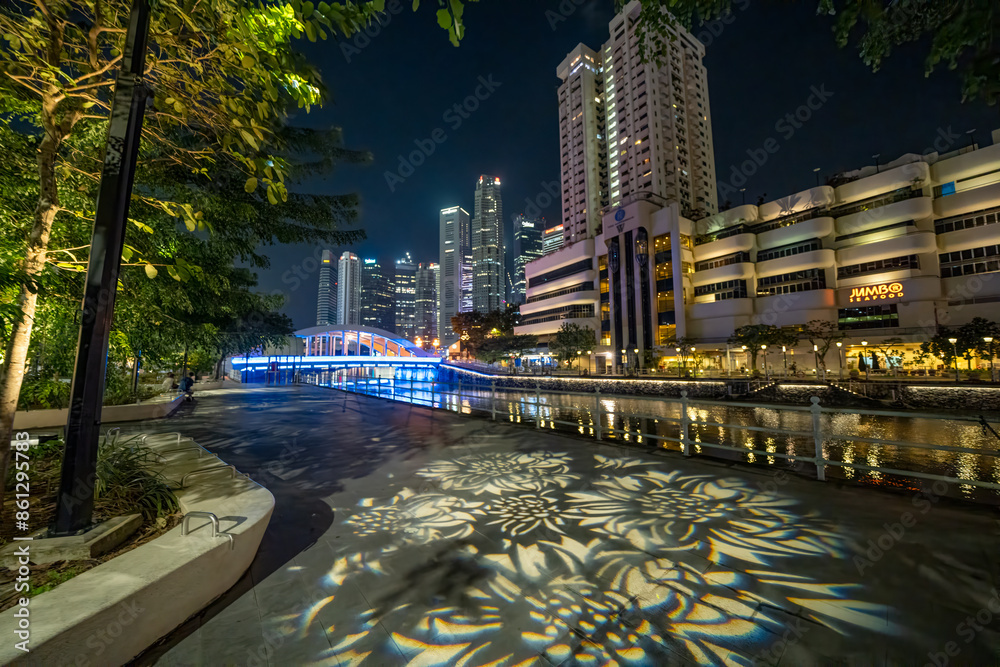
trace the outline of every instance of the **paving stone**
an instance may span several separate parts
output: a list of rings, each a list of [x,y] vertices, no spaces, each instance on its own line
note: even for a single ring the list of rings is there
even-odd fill
[[[914,505],[915,496],[785,476],[776,484],[774,472],[582,438],[306,387],[254,389],[205,397],[162,425],[164,431],[181,431],[201,443],[214,439],[211,450],[267,486],[276,497],[276,511],[248,580],[254,588],[212,605],[203,624],[156,655],[161,664],[223,664],[241,659],[214,646],[228,627],[250,649],[256,632],[282,631],[283,641],[267,657],[269,664],[484,664],[507,656],[509,664],[526,660],[542,665],[604,664],[675,665],[763,660],[762,664],[924,664],[950,641],[962,642],[959,661],[990,665],[1000,653],[1000,637],[991,629],[978,630],[967,644],[955,633],[958,623],[983,609],[997,580],[998,525],[988,509],[950,501],[938,501],[868,566],[856,560]],[[225,415],[226,437],[219,437],[219,415]],[[259,628],[247,610],[251,603],[258,610]]]

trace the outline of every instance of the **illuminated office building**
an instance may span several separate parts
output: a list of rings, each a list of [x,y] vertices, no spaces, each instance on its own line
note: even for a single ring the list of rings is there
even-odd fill
[[[474,214],[471,224],[471,246],[473,279],[472,306],[474,310],[484,313],[504,308],[506,291],[505,284],[503,211],[500,178],[484,175],[477,182],[475,193]]]
[[[357,255],[345,251],[340,258],[338,268],[337,297],[337,324],[344,325],[360,325],[361,268],[360,260]]]
[[[361,300],[361,325],[392,332],[395,325],[394,296],[394,276],[390,268],[388,272],[376,258],[367,258],[362,261]]]
[[[325,249],[322,253],[319,275],[319,283],[317,303],[317,326],[326,326],[336,324],[337,312],[337,264],[334,252]]]
[[[463,208],[456,206],[440,210],[439,256],[440,274],[438,289],[438,329],[443,346],[447,347],[458,339],[452,330],[451,319],[457,312],[464,312],[463,301],[468,298],[471,310],[471,273],[470,216]]]

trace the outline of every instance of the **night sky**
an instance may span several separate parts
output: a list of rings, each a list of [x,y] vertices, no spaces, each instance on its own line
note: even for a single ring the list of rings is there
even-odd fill
[[[474,186],[480,174],[498,175],[503,181],[507,240],[511,238],[511,219],[534,201],[541,204],[559,187],[559,158],[556,67],[580,41],[597,50],[607,38],[614,0],[564,0],[562,7],[574,10],[564,16],[555,0],[486,0],[466,6],[467,35],[459,49],[451,46],[429,7],[414,14],[406,0],[398,0],[397,10],[375,35],[342,42],[304,43],[303,50],[321,72],[333,98],[323,109],[297,116],[295,124],[317,127],[341,126],[347,147],[372,151],[375,162],[362,166],[346,164],[327,179],[302,185],[301,189],[321,193],[358,192],[361,198],[361,223],[369,239],[348,250],[392,262],[409,250],[416,262],[438,261],[438,214],[442,207],[461,205],[472,214]],[[815,2],[778,3],[736,0],[732,19],[693,31],[705,42],[718,181],[730,181],[733,169],[771,137],[781,146],[744,184],[748,204],[767,192],[767,201],[814,186],[816,166],[826,175],[875,163],[871,156],[880,152],[882,164],[909,152],[925,153],[940,136],[955,149],[970,142],[966,130],[976,129],[975,140],[987,146],[991,130],[1000,127],[995,110],[978,101],[962,104],[957,75],[942,69],[924,78],[924,48],[898,49],[876,75],[866,67],[852,47],[838,49],[833,40],[830,18],[815,16]],[[314,325],[318,275],[309,246],[278,246],[266,249],[273,267],[259,273],[261,289],[286,294],[286,310],[298,329]],[[437,131],[438,142],[433,153],[402,182],[387,184],[386,171],[399,174],[400,155],[409,155]],[[830,96],[797,130],[781,120],[806,102],[816,89]],[[466,119],[448,110],[478,90],[484,99]],[[557,198],[540,210],[552,225],[561,220]],[[296,290],[290,272],[296,266],[308,276]],[[729,198],[737,205],[742,203],[738,192]],[[492,81],[490,93],[481,81]]]

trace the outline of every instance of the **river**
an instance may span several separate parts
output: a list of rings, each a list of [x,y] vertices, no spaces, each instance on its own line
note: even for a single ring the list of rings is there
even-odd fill
[[[868,415],[846,410],[821,414],[824,458],[829,461],[931,474],[1000,484],[1000,459],[996,455],[1000,440],[972,421],[905,416]],[[809,411],[783,406],[740,407],[716,402],[693,402],[688,406],[689,430],[693,454],[784,469],[795,468],[808,476],[815,476],[814,464],[785,459],[773,454],[814,457],[813,418]],[[490,415],[490,389],[474,382],[462,382],[460,403],[457,383],[439,381],[435,369],[396,369],[395,377],[367,378],[328,374],[310,377],[310,382],[323,386],[469,414]],[[623,397],[601,394],[602,438],[607,441],[681,452],[679,441],[681,404],[677,398]],[[543,391],[539,393],[542,427],[593,438],[597,396]],[[930,486],[932,481],[830,464],[825,470],[828,478],[871,486],[891,487],[916,493]],[[538,421],[535,392],[496,389],[497,420],[534,425]],[[984,502],[1000,503],[1000,492],[969,484],[949,483],[946,495]],[[907,442],[912,445],[961,446],[978,452],[956,452],[908,446],[862,442],[857,437]],[[727,451],[707,446],[703,443],[721,444],[765,453]],[[941,495],[942,482],[935,489]]]

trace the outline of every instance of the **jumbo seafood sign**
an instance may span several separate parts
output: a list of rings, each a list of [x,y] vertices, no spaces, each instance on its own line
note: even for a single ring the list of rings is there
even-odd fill
[[[849,303],[855,303],[898,299],[904,296],[902,283],[896,282],[869,286],[852,288],[849,298]]]

